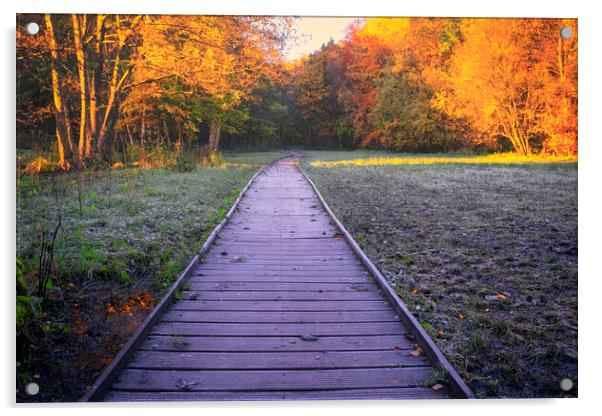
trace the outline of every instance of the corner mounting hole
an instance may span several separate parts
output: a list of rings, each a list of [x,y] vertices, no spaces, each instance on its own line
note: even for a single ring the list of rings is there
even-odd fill
[[[573,36],[573,32],[572,28],[568,27],[564,27],[560,30],[560,34],[562,38],[567,39],[571,38]]]
[[[34,22],[33,22],[26,24],[26,29],[27,33],[31,35],[35,35],[39,32],[40,28],[38,24]]]
[[[561,390],[565,391],[569,391],[573,388],[574,384],[572,380],[567,378],[564,379],[560,381],[560,386]]]

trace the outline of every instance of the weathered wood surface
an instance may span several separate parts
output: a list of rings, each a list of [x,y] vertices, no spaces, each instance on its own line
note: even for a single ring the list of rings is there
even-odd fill
[[[297,167],[297,158],[288,158],[275,163],[258,175],[200,263],[182,287],[181,295],[149,330],[146,337],[104,396],[107,401],[206,400],[270,400],[379,399],[430,399],[451,397],[447,388],[435,391],[425,385],[433,371],[433,364],[424,357],[409,354],[417,345],[405,324],[370,273],[331,220],[311,186]]]

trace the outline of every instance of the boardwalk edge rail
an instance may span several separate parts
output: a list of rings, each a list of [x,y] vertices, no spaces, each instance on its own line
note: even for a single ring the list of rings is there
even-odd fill
[[[298,168],[315,192],[321,204],[333,222],[350,245],[355,254],[359,257],[364,265],[370,272],[385,295],[397,313],[401,318],[408,328],[408,330],[423,350],[428,359],[434,364],[438,365],[447,372],[448,384],[451,392],[455,397],[460,398],[473,399],[474,395],[470,389],[462,379],[455,369],[443,355],[433,341],[407,307],[400,299],[384,277],[364,252],[332,211],[321,194],[317,187],[302,168],[298,164]]]
[[[121,372],[126,366],[130,357],[142,343],[152,327],[171,304],[176,294],[184,282],[191,274],[208,250],[230,218],[236,210],[242,198],[256,178],[268,167],[278,161],[293,156],[289,154],[275,160],[259,169],[251,178],[239,194],[237,198],[228,212],[219,224],[215,227],[202,246],[200,250],[181,273],[169,290],[162,299],[120,350],[110,364],[88,389],[85,394],[81,397],[80,402],[96,402],[101,401],[107,391]]]

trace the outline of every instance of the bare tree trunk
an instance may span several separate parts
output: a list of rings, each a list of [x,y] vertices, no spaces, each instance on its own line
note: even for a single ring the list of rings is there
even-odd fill
[[[90,129],[86,146],[86,157],[91,157],[93,153],[98,139],[99,127],[99,97],[98,93],[101,89],[101,85],[104,57],[104,49],[102,45],[104,40],[106,15],[96,15],[95,41],[94,46],[93,73],[89,80],[88,88],[89,92],[89,107]]]
[[[78,15],[72,13],[72,20],[75,52],[76,56],[79,79],[80,93],[80,122],[78,148],[78,153],[80,164],[83,164],[85,157],[86,129],[86,120],[87,114],[86,103],[87,105],[86,88],[85,59],[82,43],[82,26],[85,31],[86,23],[86,18],[85,14],[82,18],[81,26]]]
[[[63,103],[61,88],[61,83],[57,68],[58,55],[52,18],[50,14],[45,14],[45,22],[48,33],[49,47],[51,57],[50,62],[53,94],[54,112],[56,127],[56,133],[59,156],[59,162],[62,169],[66,170],[70,168],[70,164],[71,154],[73,150],[73,144],[71,138],[71,132],[68,112]]]
[[[108,130],[110,118],[114,103],[117,92],[117,85],[119,68],[120,56],[120,51],[117,51],[117,54],[115,58],[113,70],[109,87],[109,95],[102,124],[99,132],[97,144],[97,148],[99,152],[103,152],[105,143],[106,135]]]
[[[115,15],[115,22],[117,27],[118,45],[115,55],[112,73],[108,89],[109,92],[102,123],[98,134],[97,145],[98,152],[104,152],[107,134],[110,128],[113,124],[114,108],[119,101],[120,93],[123,84],[129,75],[131,69],[126,69],[123,74],[119,77],[119,70],[121,62],[121,52],[127,40],[143,17],[142,15],[136,16],[133,20],[128,30],[124,31],[121,27],[122,18],[118,15]]]
[[[218,120],[211,120],[209,124],[209,139],[208,146],[210,153],[217,153],[219,149],[219,144],[221,129]]]
[[[176,128],[177,130],[177,137],[175,147],[175,152],[176,156],[179,156],[182,150],[183,146],[183,138],[181,125],[178,124]]]

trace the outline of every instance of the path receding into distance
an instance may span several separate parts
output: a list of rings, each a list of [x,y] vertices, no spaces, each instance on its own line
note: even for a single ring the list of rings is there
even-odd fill
[[[448,398],[447,387],[437,391],[424,385],[434,371],[431,363],[422,355],[415,357],[410,353],[416,346],[396,312],[378,287],[374,279],[336,229],[312,188],[298,168],[298,158],[288,158],[277,162],[260,173],[242,198],[238,207],[184,287],[179,298],[151,329],[149,334],[104,396],[106,401],[192,400],[367,399]]]

